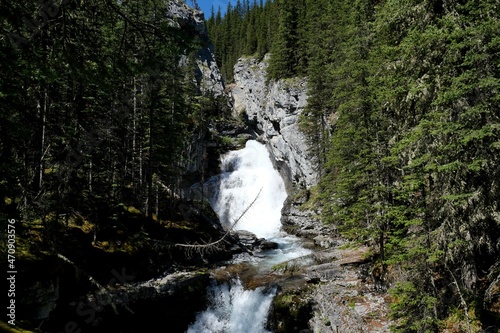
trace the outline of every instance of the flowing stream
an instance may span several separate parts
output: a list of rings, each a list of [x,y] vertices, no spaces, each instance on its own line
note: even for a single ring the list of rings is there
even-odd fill
[[[257,257],[245,257],[245,261],[253,263],[259,267],[259,271],[266,270],[278,263],[308,254],[310,252],[300,246],[297,239],[281,231],[281,210],[287,196],[284,184],[278,172],[274,169],[267,150],[265,146],[255,141],[248,141],[244,149],[230,152],[223,157],[221,163],[222,174],[212,178],[207,182],[211,184],[210,202],[213,208],[218,214],[223,224],[228,228],[233,227],[234,230],[245,230],[253,233],[259,238],[263,238],[278,243],[278,249],[266,251]],[[268,313],[275,292],[274,288],[259,287],[255,289],[245,289],[239,279],[235,278],[229,283],[214,283],[207,292],[209,306],[207,310],[198,314],[195,322],[188,329],[187,333],[262,333],[269,332],[266,328]]]

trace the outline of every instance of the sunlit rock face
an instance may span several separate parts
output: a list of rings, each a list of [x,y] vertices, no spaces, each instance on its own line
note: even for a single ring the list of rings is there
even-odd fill
[[[302,78],[288,79],[266,82],[266,71],[268,64],[268,56],[261,61],[250,58],[240,58],[234,68],[234,75],[235,85],[231,90],[231,94],[234,101],[234,111],[236,116],[244,115],[258,135],[260,140],[266,143],[277,168],[286,182],[287,188],[308,188],[317,183],[318,175],[315,169],[314,159],[309,153],[309,149],[306,138],[299,128],[299,116],[307,105],[307,81]]]

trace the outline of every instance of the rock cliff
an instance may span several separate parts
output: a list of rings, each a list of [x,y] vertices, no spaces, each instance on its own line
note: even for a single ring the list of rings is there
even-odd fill
[[[275,162],[277,168],[283,177],[290,193],[290,189],[308,188],[317,183],[318,178],[313,159],[308,152],[307,140],[299,128],[299,116],[306,106],[307,100],[306,88],[307,84],[306,79],[302,78],[287,79],[274,82],[266,82],[266,72],[269,57],[267,56],[261,61],[250,58],[240,58],[234,68],[235,85],[231,88],[231,93],[234,103],[235,116],[247,116],[250,125],[259,137],[267,146]]]
[[[195,74],[198,88],[200,93],[210,95],[217,97],[224,94],[224,85],[221,73],[216,63],[213,46],[210,41],[205,23],[204,12],[191,8],[184,1],[178,0],[172,0],[169,4],[169,8],[167,16],[170,20],[170,26],[180,29],[196,36],[200,39],[202,47],[199,51],[195,60],[198,68]],[[182,61],[187,62],[187,56]]]
[[[169,4],[169,8],[166,14],[169,19],[171,28],[179,29],[195,38],[199,42],[200,48],[192,59],[185,55],[181,57],[181,64],[188,66],[193,66],[190,60],[195,62],[193,79],[196,84],[197,94],[208,98],[212,98],[217,105],[219,112],[224,113],[223,108],[228,108],[224,82],[222,76],[215,59],[214,48],[210,40],[205,22],[204,13],[187,5],[184,0],[172,0]],[[220,137],[224,135],[225,124],[211,124],[207,127],[201,126],[196,129],[191,138],[182,167],[185,171],[181,187],[185,195],[190,196],[188,188],[194,183],[199,181],[204,177],[212,176],[218,165],[220,142]],[[242,132],[241,128],[229,126],[235,131]]]

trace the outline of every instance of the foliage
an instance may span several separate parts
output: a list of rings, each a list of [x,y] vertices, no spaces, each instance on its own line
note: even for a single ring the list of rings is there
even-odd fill
[[[431,1],[423,0],[341,1],[310,0],[302,1],[276,0],[266,6],[274,7],[277,25],[270,46],[269,78],[276,79],[308,74],[308,107],[301,116],[301,129],[306,135],[319,164],[321,180],[318,186],[323,221],[333,224],[348,238],[374,245],[378,261],[385,270],[385,282],[394,282],[392,311],[396,321],[395,332],[432,332],[440,330],[448,318],[461,318],[460,326],[470,331],[477,330],[476,319],[484,319],[481,299],[487,287],[496,278],[500,255],[499,183],[500,111],[500,66],[500,20],[497,1]]]
[[[151,219],[158,214],[166,218],[176,212],[175,198],[179,197],[179,186],[191,141],[205,131],[209,121],[220,116],[219,101],[210,96],[201,96],[195,85],[195,56],[204,41],[196,34],[175,27],[167,15],[169,0],[133,1],[84,1],[45,2],[40,6],[34,2],[5,2],[1,3],[0,76],[0,146],[1,152],[0,211],[11,218],[20,217],[27,222],[40,219],[47,224],[69,223],[71,216],[80,215],[103,226],[111,224],[123,215],[123,206],[133,207]]]
[[[260,1],[259,3],[255,0],[250,4],[249,0],[242,1],[238,0],[234,6],[229,1],[226,13],[222,18],[220,6],[215,14],[213,10],[210,18],[207,22],[207,26],[211,40],[214,43],[217,63],[226,82],[233,82],[233,68],[238,58],[244,55],[254,55],[261,58],[270,51],[275,32],[277,28],[276,16],[277,8],[273,1]]]

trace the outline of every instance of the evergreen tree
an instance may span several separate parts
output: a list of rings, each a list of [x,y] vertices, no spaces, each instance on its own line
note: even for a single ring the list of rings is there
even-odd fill
[[[162,194],[173,198],[183,173],[181,166],[191,132],[200,130],[190,126],[193,98],[186,97],[193,92],[193,71],[180,66],[182,55],[195,53],[199,44],[195,37],[170,27],[167,17],[168,1],[101,2],[87,1],[62,3],[54,8],[21,2],[13,4],[2,2],[1,41],[2,73],[0,77],[1,133],[0,139],[2,178],[0,182],[2,211],[20,215],[27,223],[40,219],[46,223],[47,238],[51,237],[51,228],[58,228],[60,222],[68,223],[70,216],[83,215],[103,226],[117,220],[124,205],[137,207],[142,213],[152,218],[154,213],[169,214],[168,207],[158,208],[159,182],[171,190]]]
[[[296,1],[286,0],[277,0],[278,16],[278,29],[272,44],[271,51],[272,56],[268,68],[268,76],[274,79],[290,77],[295,74],[299,51],[298,44],[298,18],[299,14],[297,8]]]
[[[307,36],[307,55],[309,64],[308,69],[308,102],[305,112],[301,114],[300,123],[300,128],[307,136],[312,150],[311,152],[316,158],[320,176],[322,175],[325,167],[327,149],[331,125],[329,119],[333,114],[332,106],[330,102],[332,87],[331,85],[332,79],[328,74],[329,63],[334,60],[331,58],[333,46],[334,30],[332,17],[332,7],[330,2],[321,0],[308,0],[306,4],[307,8],[306,30]]]

